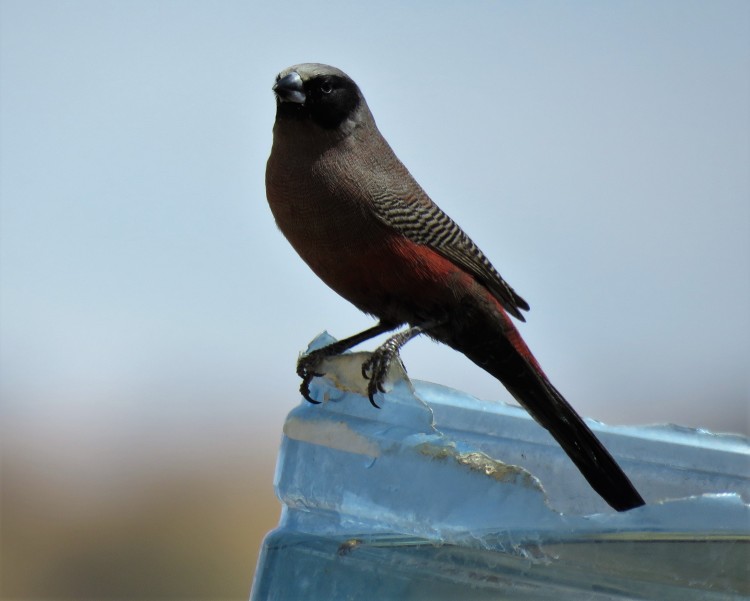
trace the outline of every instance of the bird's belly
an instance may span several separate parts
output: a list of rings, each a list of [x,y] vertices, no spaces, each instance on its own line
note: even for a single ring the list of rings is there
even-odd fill
[[[420,323],[437,319],[452,312],[476,284],[473,279],[450,262],[427,247],[416,244],[398,235],[381,233],[381,237],[343,243],[334,248],[326,246],[318,247],[318,252],[309,252],[310,246],[305,244],[298,251],[311,268],[328,286],[363,311],[393,323]]]

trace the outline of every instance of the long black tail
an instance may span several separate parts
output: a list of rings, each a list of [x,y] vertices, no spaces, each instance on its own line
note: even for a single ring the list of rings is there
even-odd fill
[[[516,400],[526,409],[537,422],[547,429],[575,464],[594,490],[611,506],[618,511],[625,511],[645,504],[644,500],[611,455],[572,407],[549,381],[542,371],[513,326],[509,319],[505,324],[503,335],[498,336],[496,327],[493,336],[487,330],[458,340],[454,338],[451,345],[503,383]],[[470,340],[471,344],[465,344],[464,340]]]
[[[539,377],[535,373],[529,378],[522,378],[530,381],[506,386],[519,403],[543,426],[548,430],[575,464],[594,490],[611,506],[618,511],[625,511],[646,504],[643,499],[616,461],[572,407],[542,373]]]

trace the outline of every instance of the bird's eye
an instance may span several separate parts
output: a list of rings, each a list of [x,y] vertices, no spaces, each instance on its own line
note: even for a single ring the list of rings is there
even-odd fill
[[[327,94],[331,93],[332,89],[332,86],[330,82],[322,82],[320,86],[320,89],[323,94]]]

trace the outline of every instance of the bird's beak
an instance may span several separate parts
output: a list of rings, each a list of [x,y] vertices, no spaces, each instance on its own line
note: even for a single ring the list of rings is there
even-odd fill
[[[306,99],[302,79],[296,71],[292,71],[277,81],[272,88],[277,98],[281,102],[290,102],[299,104],[303,104]]]

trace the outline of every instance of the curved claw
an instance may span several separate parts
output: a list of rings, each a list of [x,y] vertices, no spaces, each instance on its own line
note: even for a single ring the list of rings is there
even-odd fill
[[[374,397],[374,396],[377,392],[377,390],[373,388],[372,381],[368,386],[368,399],[372,406],[378,409],[382,408],[375,402]]]
[[[303,397],[309,402],[313,404],[321,404],[321,401],[318,401],[312,398],[310,394],[309,385],[314,377],[320,377],[323,375],[315,372],[309,372],[304,376],[299,390]]]

